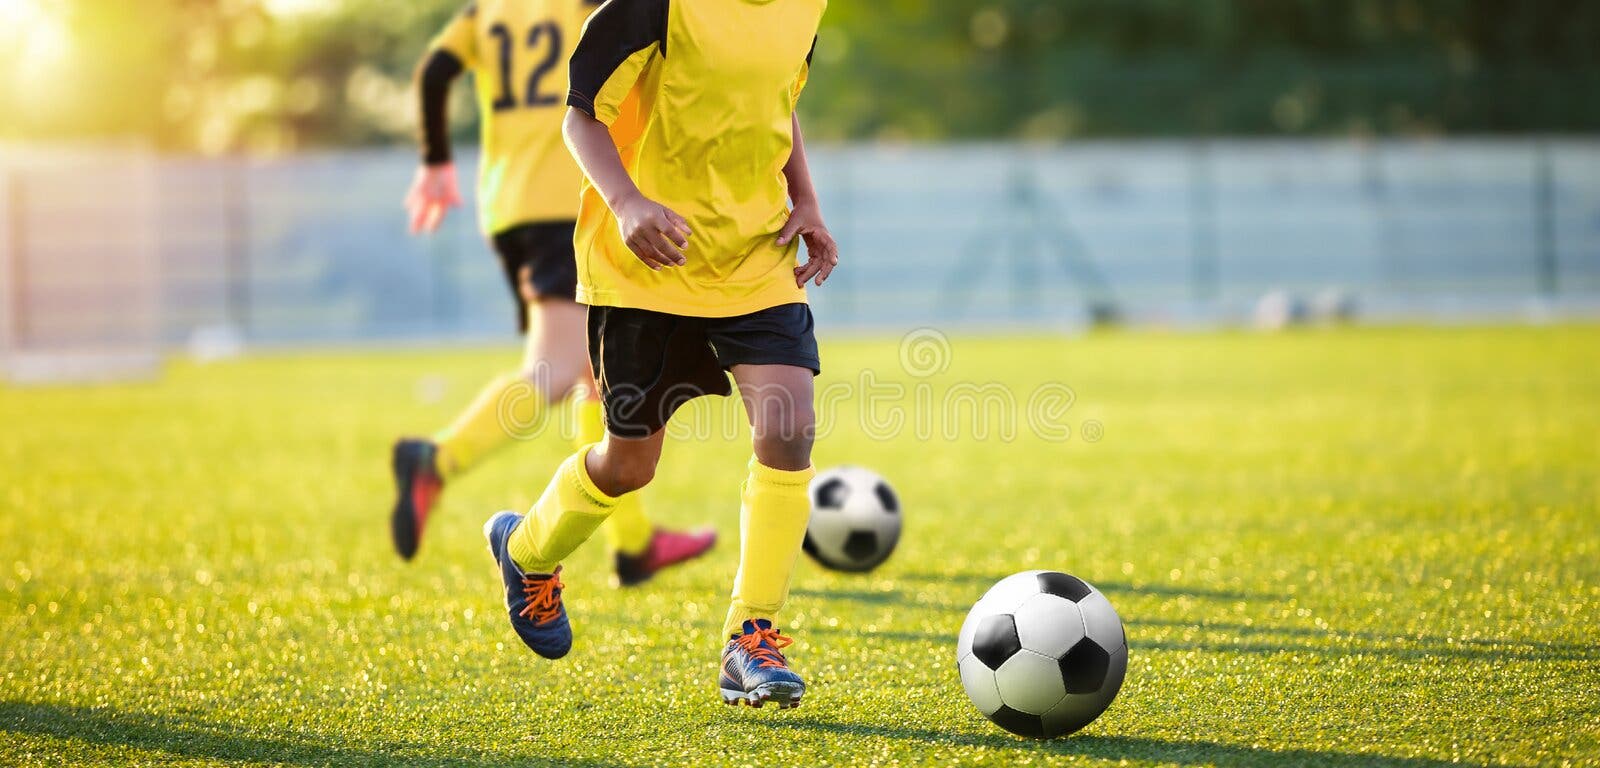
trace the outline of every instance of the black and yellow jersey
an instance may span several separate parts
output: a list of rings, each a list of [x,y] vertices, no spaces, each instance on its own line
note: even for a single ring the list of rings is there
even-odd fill
[[[606,124],[629,173],[643,194],[686,217],[692,231],[684,266],[654,272],[639,261],[622,241],[618,223],[596,189],[584,183],[575,240],[580,282],[580,303],[640,308],[686,316],[729,317],[807,299],[793,277],[799,241],[780,247],[775,241],[788,216],[788,190],[783,171],[793,147],[792,114],[809,72],[810,55],[827,0],[610,0],[591,17],[573,55],[567,103]]]
[[[586,17],[600,4],[594,0],[478,0],[466,6],[433,41],[432,49],[447,52],[473,73],[481,126],[481,156],[479,186],[480,223],[491,234],[522,224],[576,219],[582,174],[565,146],[561,131],[568,78],[568,62]]]

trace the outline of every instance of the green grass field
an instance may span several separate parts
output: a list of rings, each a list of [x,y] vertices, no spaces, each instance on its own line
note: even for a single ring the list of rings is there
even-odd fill
[[[725,537],[713,556],[631,592],[611,589],[598,540],[566,564],[577,648],[560,663],[537,660],[509,633],[478,527],[494,509],[527,507],[567,448],[554,436],[515,447],[448,491],[417,562],[400,564],[387,541],[387,445],[398,433],[431,431],[515,352],[503,350],[274,354],[206,366],[176,363],[159,382],[80,388],[0,389],[0,498],[1,764],[833,765],[1082,764],[1399,766],[1600,764],[1600,326],[1496,329],[1359,329],[1275,335],[1116,333],[1078,338],[955,338],[949,370],[921,379],[903,373],[896,340],[826,343],[827,383],[853,381],[863,369],[906,388],[895,400],[903,408],[962,383],[999,383],[1021,400],[1051,381],[1072,386],[1071,439],[975,437],[968,421],[936,415],[926,438],[875,439],[850,401],[826,419],[817,464],[863,463],[895,482],[906,507],[907,531],[898,554],[871,576],[834,575],[802,560],[784,626],[799,638],[790,656],[812,688],[796,712],[724,708],[713,691],[719,626],[736,558],[737,488],[749,450],[735,410],[709,404],[693,414],[718,436],[698,444],[674,442],[649,497],[660,520],[677,525],[711,521]],[[1125,689],[1107,714],[1077,737],[1039,744],[1000,732],[967,704],[955,670],[954,640],[965,610],[995,580],[1019,569],[1066,569],[1102,587],[1126,620],[1132,655]]]

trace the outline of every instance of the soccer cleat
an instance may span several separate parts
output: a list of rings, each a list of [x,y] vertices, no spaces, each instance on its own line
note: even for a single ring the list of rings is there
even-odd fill
[[[428,516],[443,486],[443,481],[436,468],[437,446],[428,440],[403,439],[395,443],[392,453],[392,466],[397,488],[397,495],[391,516],[391,534],[396,551],[403,559],[410,560],[416,555]]]
[[[510,511],[501,511],[485,522],[484,531],[491,555],[495,558],[505,587],[508,616],[514,630],[526,646],[545,659],[559,659],[570,651],[572,644],[572,631],[562,600],[563,583],[558,579],[562,568],[558,566],[552,574],[526,574],[516,564],[507,550],[508,538],[524,516]]]
[[[757,709],[770,700],[783,709],[798,707],[805,689],[804,681],[790,669],[781,649],[792,643],[792,638],[783,636],[765,619],[744,622],[741,634],[732,637],[723,652],[719,686],[724,703],[735,706],[742,701]]]
[[[717,536],[714,530],[708,528],[692,532],[680,532],[658,529],[653,531],[646,550],[642,554],[630,556],[619,552],[615,555],[617,585],[625,587],[638,585],[648,580],[661,570],[694,559],[708,552],[715,544]]]

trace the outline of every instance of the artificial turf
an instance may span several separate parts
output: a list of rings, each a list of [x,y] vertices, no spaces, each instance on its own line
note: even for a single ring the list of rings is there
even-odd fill
[[[1275,334],[1125,332],[1073,338],[956,338],[929,359],[901,353],[895,340],[825,340],[825,388],[854,395],[824,407],[818,466],[853,462],[881,471],[905,504],[905,536],[891,561],[870,575],[839,575],[802,560],[783,627],[799,639],[789,655],[812,687],[795,712],[723,707],[714,690],[719,627],[737,554],[737,497],[749,447],[738,407],[706,402],[678,426],[704,434],[671,442],[648,502],[663,524],[713,523],[725,538],[710,557],[631,591],[613,590],[598,539],[566,563],[567,599],[578,632],[574,653],[557,663],[535,659],[510,633],[478,528],[492,510],[528,507],[568,448],[554,435],[518,444],[448,490],[415,563],[400,563],[387,542],[387,445],[399,433],[431,431],[516,353],[506,350],[273,353],[207,365],[175,362],[158,381],[87,387],[0,389],[0,633],[0,765],[139,763],[530,765],[1114,764],[1395,766],[1600,764],[1600,326],[1459,329],[1365,328]],[[1041,744],[1004,734],[968,705],[955,671],[955,636],[966,609],[998,577],[1031,567],[1071,571],[1104,589],[1123,616],[1132,652],[1125,688],[1108,713],[1077,736]],[[1028,422],[1028,397],[1063,385],[1076,399]],[[1023,410],[1007,441],[1002,390]],[[877,390],[868,414],[861,386]]]

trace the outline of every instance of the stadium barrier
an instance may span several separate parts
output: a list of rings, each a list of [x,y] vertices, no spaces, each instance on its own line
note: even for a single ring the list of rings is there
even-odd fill
[[[845,266],[813,298],[821,323],[830,329],[987,328],[1064,329],[1111,320],[1181,324],[1246,321],[1256,311],[1289,323],[1316,310],[1336,318],[1479,319],[1593,313],[1600,300],[1600,140],[1091,142],[1066,145],[835,146],[811,152],[830,224],[841,244]],[[0,294],[5,304],[0,342],[13,366],[26,354],[144,352],[155,344],[190,344],[200,355],[228,353],[243,344],[361,343],[504,337],[514,328],[497,264],[477,234],[471,199],[433,238],[409,238],[400,204],[415,161],[406,149],[311,153],[269,159],[161,157],[134,150],[14,147],[0,155]],[[462,152],[463,182],[470,185],[475,154]]]

